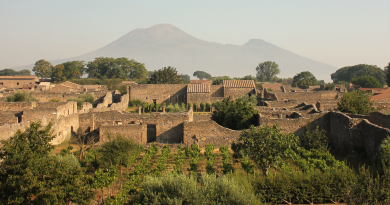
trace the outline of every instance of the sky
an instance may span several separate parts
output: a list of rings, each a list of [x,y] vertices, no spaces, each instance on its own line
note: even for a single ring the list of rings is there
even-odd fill
[[[121,1],[79,0],[56,1],[42,0],[0,0],[0,69],[33,64],[40,59],[53,60],[73,57],[88,53],[105,46],[129,32],[137,28],[147,28],[157,24],[168,23],[201,40],[226,44],[243,45],[251,39],[261,39],[302,56],[338,67],[360,64],[367,64],[376,65],[383,68],[390,62],[390,0],[319,0],[315,1],[311,0],[233,1],[227,0],[219,1],[201,0],[193,1],[173,0],[155,1],[147,0],[139,1],[125,0]]]

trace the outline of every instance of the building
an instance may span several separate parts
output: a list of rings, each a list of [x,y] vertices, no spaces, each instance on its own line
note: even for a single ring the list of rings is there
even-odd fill
[[[14,76],[0,76],[0,88],[11,88],[26,89],[30,89],[34,88],[39,84],[39,80],[37,76],[31,75],[16,75]]]

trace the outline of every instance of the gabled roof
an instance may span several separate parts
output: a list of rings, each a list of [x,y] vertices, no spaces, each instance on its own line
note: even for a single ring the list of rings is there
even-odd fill
[[[224,87],[229,88],[255,88],[255,84],[253,80],[223,80],[223,83]]]
[[[187,93],[210,93],[210,85],[206,84],[188,84],[187,87]]]

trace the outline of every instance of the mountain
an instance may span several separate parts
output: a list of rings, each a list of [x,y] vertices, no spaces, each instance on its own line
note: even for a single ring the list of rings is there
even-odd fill
[[[302,71],[310,71],[319,79],[330,80],[330,74],[339,68],[300,56],[291,52],[260,39],[252,39],[242,46],[227,44],[226,45],[204,41],[196,38],[186,33],[173,25],[167,24],[160,24],[144,29],[136,29],[132,31],[104,47],[90,53],[73,58],[49,61],[54,65],[68,61],[77,60],[91,61],[96,57],[126,57],[144,63],[148,70],[157,70],[165,66],[171,66],[176,67],[179,72],[192,76],[193,72],[200,70],[208,72],[213,76],[218,76],[227,75],[231,77],[241,77],[247,75],[255,75],[255,69],[258,64],[265,61],[273,61],[279,64],[281,72],[280,77],[292,77],[296,74]],[[17,70],[26,69],[32,69],[33,65],[13,68]]]

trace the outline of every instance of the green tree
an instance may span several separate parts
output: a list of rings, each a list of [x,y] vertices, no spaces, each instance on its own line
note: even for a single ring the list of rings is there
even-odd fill
[[[382,87],[382,84],[377,81],[374,77],[370,76],[362,76],[360,77],[351,79],[351,83],[353,84],[355,89],[362,88],[378,88]]]
[[[40,78],[49,78],[51,74],[51,72],[53,65],[49,62],[43,59],[42,59],[38,61],[37,61],[34,66],[32,70],[35,74],[37,76]]]
[[[212,80],[213,80],[212,85],[219,85],[223,84],[223,80],[230,80],[232,79],[228,76],[219,76],[217,77],[213,77]]]
[[[4,70],[0,70],[0,76],[7,76],[22,75],[31,75],[31,71],[27,70],[23,70],[19,71],[19,72],[12,69],[2,69]]]
[[[268,126],[258,127],[251,126],[249,131],[244,130],[240,136],[239,140],[242,145],[245,154],[249,155],[251,159],[255,160],[263,169],[265,175],[268,175],[268,170],[272,167],[277,167],[277,165],[281,160],[283,158],[287,157],[288,150],[295,149],[298,147],[299,142],[299,138],[293,134],[286,134],[282,133],[277,125],[272,127]]]
[[[185,74],[181,74],[182,81],[185,83],[190,83],[191,79],[190,81],[190,76]]]
[[[373,103],[373,102],[370,101],[370,97],[369,94],[364,92],[357,89],[352,92],[348,92],[344,94],[342,98],[338,103],[338,110],[342,112],[345,112],[355,114],[359,114],[368,115],[374,108],[372,107]]]
[[[61,64],[64,66],[63,71],[63,75],[65,76],[66,80],[70,80],[72,79],[79,78],[84,74],[85,70],[85,65],[84,61],[69,61]]]
[[[18,75],[31,75],[31,71],[29,70],[24,69],[24,70],[19,71]]]
[[[275,81],[275,79],[276,75],[280,74],[280,70],[277,63],[270,61],[266,61],[264,62],[259,64],[256,68],[257,73],[256,74],[257,79],[262,82],[268,82]]]
[[[87,180],[76,158],[72,155],[62,157],[58,155],[53,155],[49,153],[55,148],[49,143],[54,137],[51,131],[52,123],[43,128],[40,122],[32,122],[28,128],[22,133],[19,129],[11,139],[1,141],[2,145],[0,152],[0,159],[2,162],[0,165],[0,204],[66,204],[70,202],[81,204],[88,204],[93,196],[89,191]]]
[[[66,81],[67,78],[66,77],[64,74],[64,66],[63,64],[59,64],[54,67],[52,67],[51,75],[51,79],[56,82],[61,82]]]
[[[244,101],[240,102],[231,101],[230,97],[225,99],[222,101],[218,101],[213,104],[213,107],[215,107],[215,111],[212,114],[212,119],[219,124],[225,127],[235,130],[247,129],[253,124],[255,120],[254,116],[257,112],[253,107],[251,103]]]
[[[308,150],[315,149],[325,152],[326,152],[328,144],[327,145],[327,140],[326,131],[324,130],[320,130],[318,126],[312,132],[310,129],[310,123],[305,126],[305,131],[301,138],[301,146]]]
[[[13,94],[7,96],[5,101],[8,102],[38,102],[39,100],[34,97],[33,97],[32,93],[26,94],[28,93],[22,92],[17,92]]]
[[[357,78],[363,76],[371,76],[377,79],[381,84],[385,84],[386,82],[386,78],[384,70],[374,65],[360,64],[352,66],[348,66],[338,69],[335,73],[331,74],[331,79],[335,82],[333,83],[337,83],[340,81],[351,82],[352,77],[353,78]]]
[[[155,71],[154,72],[148,81],[148,83],[153,84],[178,84],[182,82],[182,79],[180,75],[178,75],[177,69],[172,67],[168,66],[170,67],[163,67],[162,69]]]
[[[209,73],[202,71],[195,71],[193,74],[193,76],[199,78],[200,80],[205,79],[211,79],[212,77]]]
[[[293,87],[298,87],[302,89],[306,89],[313,85],[317,85],[317,80],[315,77],[311,72],[307,71],[302,71],[304,72],[299,73],[293,77],[292,86]]]
[[[335,84],[333,83],[329,83],[324,85],[324,90],[334,90],[335,88]]]

